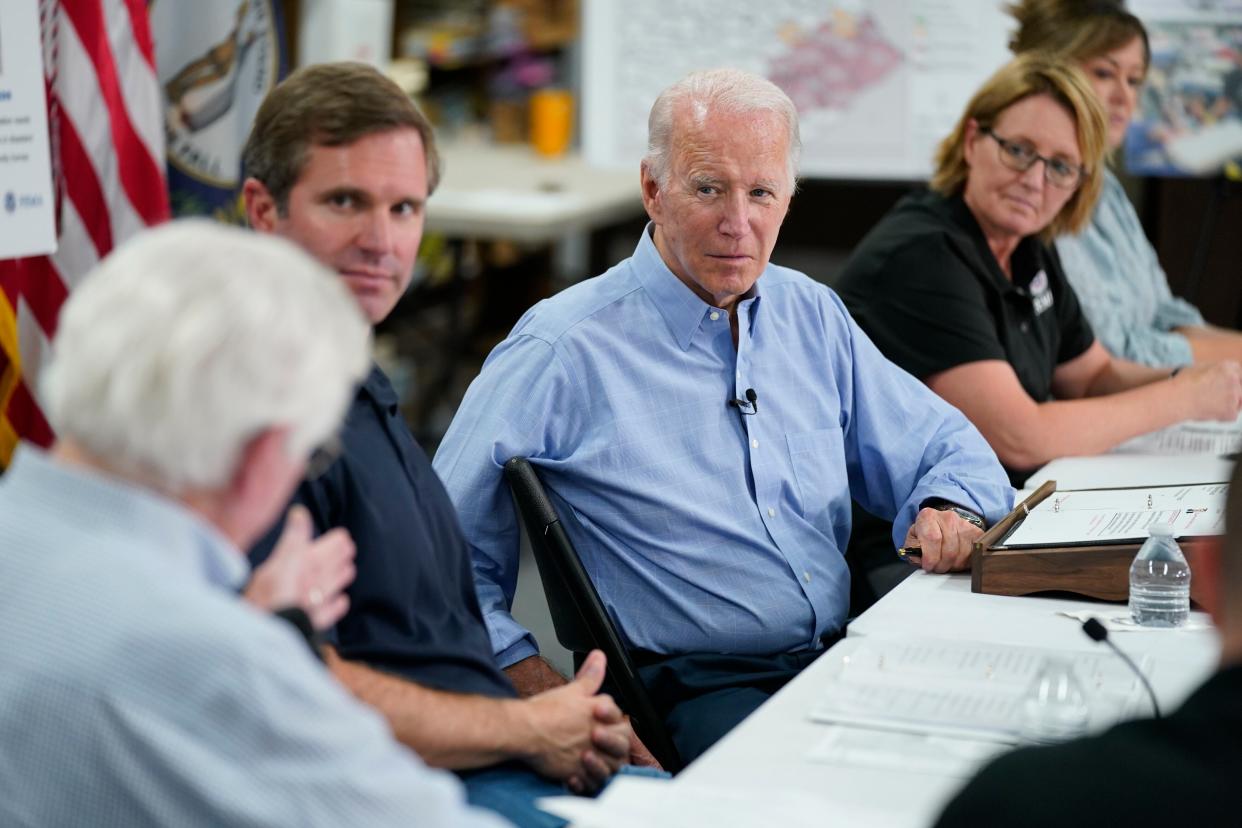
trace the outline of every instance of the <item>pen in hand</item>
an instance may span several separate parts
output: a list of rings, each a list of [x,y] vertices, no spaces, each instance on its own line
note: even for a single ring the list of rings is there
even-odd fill
[[[901,547],[897,549],[898,556],[904,558],[921,558],[922,554],[921,547],[915,546],[909,546],[907,547]]]

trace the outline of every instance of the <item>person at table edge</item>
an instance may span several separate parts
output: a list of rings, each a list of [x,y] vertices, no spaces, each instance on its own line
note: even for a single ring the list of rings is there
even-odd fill
[[[1112,171],[1104,167],[1102,193],[1089,222],[1079,233],[1062,234],[1055,244],[1064,269],[1098,338],[1111,353],[1146,365],[1169,368],[1197,363],[1242,358],[1242,333],[1208,324],[1197,307],[1172,293],[1168,279],[1122,185]],[[1024,0],[1009,7],[1018,24],[1009,46],[1017,54],[1033,51],[1051,52],[1081,67],[1106,110],[1109,152],[1115,156],[1125,142],[1150,65],[1151,51],[1143,21],[1128,11],[1120,0]]]

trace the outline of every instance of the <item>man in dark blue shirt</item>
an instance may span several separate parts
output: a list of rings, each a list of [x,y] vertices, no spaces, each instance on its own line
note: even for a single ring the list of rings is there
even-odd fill
[[[568,686],[521,700],[496,664],[475,592],[469,558],[451,501],[399,414],[397,397],[384,373],[376,366],[354,399],[341,435],[343,454],[323,474],[300,485],[294,500],[308,507],[318,531],[344,526],[357,546],[357,577],[349,591],[350,610],[329,634],[325,657],[334,674],[350,691],[385,714],[397,737],[431,764],[461,771],[473,803],[497,810],[522,825],[564,824],[533,807],[534,797],[563,792],[560,782],[577,792],[595,791],[629,755],[630,728],[611,699],[598,693],[605,669],[603,654],[594,652]],[[439,180],[439,161],[429,123],[397,85],[361,64],[326,64],[297,71],[273,90],[260,108],[243,156],[248,177],[242,190],[251,227],[292,240],[339,273],[373,325],[387,317],[409,284],[423,228],[425,202]],[[250,553],[255,565],[268,557],[280,528]]]
[[[334,654],[345,660],[359,661],[426,687],[498,698],[517,697],[512,685],[495,663],[474,590],[472,576],[453,508],[424,453],[412,438],[399,410],[397,396],[383,371],[374,366],[353,400],[340,435],[342,455],[320,475],[301,484],[295,497],[311,512],[316,528],[347,527],[359,552],[356,578],[348,593],[352,608],[326,635]],[[274,547],[275,531],[251,552],[252,563],[259,563]]]

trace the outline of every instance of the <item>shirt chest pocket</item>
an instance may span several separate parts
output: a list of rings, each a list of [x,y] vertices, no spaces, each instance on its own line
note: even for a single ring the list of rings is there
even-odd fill
[[[842,428],[830,427],[787,435],[787,444],[802,515],[809,521],[829,533],[836,522],[848,520],[850,504]]]

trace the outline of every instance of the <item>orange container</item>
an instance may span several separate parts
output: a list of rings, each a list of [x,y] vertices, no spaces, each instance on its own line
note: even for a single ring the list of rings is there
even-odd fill
[[[569,91],[558,89],[542,89],[531,94],[530,101],[530,132],[531,142],[538,153],[550,157],[560,156],[568,149],[573,131],[573,97]]]

